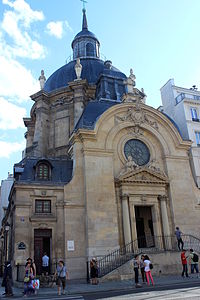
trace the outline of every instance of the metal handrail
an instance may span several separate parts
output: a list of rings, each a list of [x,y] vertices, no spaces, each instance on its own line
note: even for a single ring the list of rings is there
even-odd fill
[[[158,253],[168,251],[179,251],[176,236],[146,236],[137,239],[117,249],[106,255],[98,261],[98,270],[99,268],[98,277],[102,277],[116,269],[132,259],[133,259],[134,255],[138,254],[146,253],[144,254],[151,253]],[[184,244],[184,248],[188,250],[192,248],[195,252],[200,252],[200,239],[192,235],[187,235],[183,234],[182,239]],[[151,238],[151,243],[147,244],[148,238]]]

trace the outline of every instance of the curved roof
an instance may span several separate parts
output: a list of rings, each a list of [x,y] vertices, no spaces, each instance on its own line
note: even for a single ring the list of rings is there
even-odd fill
[[[88,58],[83,58],[80,60],[82,65],[82,69],[81,78],[87,80],[89,84],[96,84],[98,80],[100,75],[103,73],[105,73],[116,78],[125,79],[126,75],[118,70],[118,69],[112,66],[111,69],[108,70],[106,66],[104,65],[104,61],[101,60],[96,58],[90,58],[86,57]],[[45,91],[50,92],[57,89],[62,88],[67,86],[69,82],[74,81],[76,78],[75,69],[74,69],[76,62],[75,60],[63,66],[52,74],[48,79],[45,84],[44,89]]]

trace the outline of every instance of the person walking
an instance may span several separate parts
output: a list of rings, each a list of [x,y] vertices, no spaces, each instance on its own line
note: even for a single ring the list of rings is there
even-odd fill
[[[7,297],[13,296],[12,285],[12,269],[11,264],[8,260],[8,262],[6,262],[4,270],[2,285],[3,286],[5,287],[5,293],[2,295],[6,295],[4,296]]]
[[[142,287],[139,283],[139,267],[140,263],[139,259],[139,255],[136,254],[133,260],[133,264],[135,275],[135,285],[137,288]]]
[[[65,295],[66,279],[69,280],[69,275],[64,263],[64,261],[60,260],[59,262],[54,276],[57,276],[58,278],[56,284],[57,282],[58,288],[58,294],[60,297],[61,293],[61,289],[62,290],[62,294]]]
[[[184,243],[181,237],[182,233],[179,228],[180,227],[176,227],[175,233],[177,240],[179,250],[183,250],[184,244]],[[181,243],[181,247],[180,249],[180,245]]]
[[[35,278],[36,276],[36,266],[32,259],[32,258],[29,257],[27,260],[27,262],[29,262],[30,263],[33,270],[33,274]]]
[[[49,270],[49,257],[48,257],[46,252],[44,252],[44,254],[42,258],[42,273],[47,276],[48,276]]]
[[[145,256],[143,255],[141,255],[140,264],[140,268],[143,284],[147,283],[146,282],[145,269],[144,263],[144,260]]]
[[[97,285],[98,283],[98,265],[97,260],[96,258],[92,258],[90,261],[90,272],[91,282],[93,285]]]
[[[24,284],[24,297],[26,297],[31,294],[35,292],[34,288],[33,287],[34,272],[31,261],[30,260],[26,263],[25,267]]]
[[[187,276],[185,277],[189,277],[188,274],[187,262],[186,251],[184,248],[181,253],[181,257],[182,267],[183,268],[182,271],[182,276],[184,279],[184,274]]]
[[[194,274],[194,270],[196,271],[197,275],[197,277],[199,277],[198,272],[199,274],[198,264],[199,258],[197,254],[192,250],[194,249],[190,249],[189,259],[189,263],[191,267],[191,274]]]
[[[146,255],[145,254],[144,261],[145,273],[146,275],[147,285],[150,286],[149,276],[151,281],[151,282],[154,287],[154,281],[151,273],[151,269],[153,265],[152,264],[148,256]]]

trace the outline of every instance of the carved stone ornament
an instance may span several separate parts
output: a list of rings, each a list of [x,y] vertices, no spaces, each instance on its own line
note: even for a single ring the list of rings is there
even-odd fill
[[[41,91],[42,89],[43,91],[44,87],[46,81],[46,77],[44,75],[44,70],[41,70],[41,74],[38,80],[39,80],[40,84]]]
[[[149,125],[154,128],[154,129],[159,130],[158,125],[156,121],[151,118],[153,117],[148,116],[144,111],[141,106],[139,102],[136,102],[136,103],[135,107],[131,107],[129,108],[124,116],[115,116],[115,121],[118,123],[128,121],[133,123],[133,125],[138,126],[139,126],[144,123],[148,124]]]
[[[152,159],[148,165],[147,167],[153,171],[161,174],[164,176],[166,176],[166,175],[160,168],[159,162],[154,159]]]
[[[136,125],[136,126],[129,128],[126,130],[128,135],[129,135],[133,137],[138,137],[143,135],[144,133],[144,131],[139,127],[141,126]]]
[[[82,66],[80,62],[80,58],[77,58],[75,66],[75,71],[77,78],[76,80],[80,80],[81,78]]]
[[[133,160],[131,156],[128,156],[128,159],[122,169],[119,175],[120,176],[130,172],[131,171],[138,169],[139,167]]]

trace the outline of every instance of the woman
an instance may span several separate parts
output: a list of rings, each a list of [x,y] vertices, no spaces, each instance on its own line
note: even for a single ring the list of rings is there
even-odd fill
[[[34,275],[34,270],[32,266],[30,259],[26,264],[25,267],[24,285],[24,297],[26,297],[32,293],[34,293],[33,283]]]
[[[66,279],[70,279],[69,278],[68,272],[65,266],[63,261],[61,260],[60,260],[57,267],[55,274],[55,276],[58,276],[57,282],[58,288],[58,295],[61,295],[61,288],[63,289],[62,294],[65,295]]]
[[[141,255],[140,264],[140,268],[142,279],[144,285],[145,282],[145,271],[144,260],[145,256],[143,255]]]
[[[144,259],[144,263],[146,278],[148,287],[150,284],[149,277],[150,277],[152,285],[154,285],[154,283],[150,268],[150,264],[151,264],[149,257],[146,255],[145,255]]]
[[[99,284],[98,283],[98,266],[97,261],[94,257],[90,262],[90,271],[91,283],[95,285]]]

